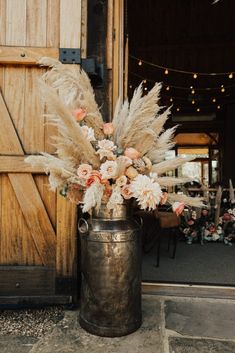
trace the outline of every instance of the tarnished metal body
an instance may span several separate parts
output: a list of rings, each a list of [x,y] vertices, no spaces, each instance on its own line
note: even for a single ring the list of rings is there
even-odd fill
[[[82,286],[81,297],[80,320],[81,326],[88,331],[96,335],[114,337],[128,334],[140,327],[141,323],[141,252],[139,226],[137,222],[131,218],[131,213],[128,205],[124,204],[119,206],[115,212],[107,210],[104,204],[98,213],[94,212],[87,225],[80,219],[81,253]]]

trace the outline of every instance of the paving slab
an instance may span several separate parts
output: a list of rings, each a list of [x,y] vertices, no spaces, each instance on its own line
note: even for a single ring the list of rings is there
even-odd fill
[[[161,307],[159,299],[152,296],[145,296],[143,299],[143,323],[140,329],[130,335],[116,338],[107,338],[91,335],[81,328],[78,322],[78,311],[70,312],[66,312],[64,318],[50,334],[39,340],[29,353],[93,353],[133,353],[163,353],[161,338]]]
[[[171,337],[169,340],[170,349],[170,353],[234,353],[235,351],[235,343],[233,342],[228,342],[216,340],[203,339],[201,340],[197,339],[179,338],[175,338]]]
[[[183,335],[191,336],[230,339],[235,339],[235,305],[231,302],[223,303],[217,300],[214,301],[189,299],[183,301],[169,300],[165,302],[166,328],[177,332]]]
[[[37,341],[37,339],[33,337],[22,336],[18,336],[4,335],[5,336],[0,336],[0,352],[3,353],[27,353],[31,350],[33,346]]]

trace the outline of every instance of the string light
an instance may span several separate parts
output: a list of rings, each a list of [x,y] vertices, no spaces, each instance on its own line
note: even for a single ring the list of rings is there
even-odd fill
[[[180,110],[179,106],[176,110],[177,110],[178,113]]]
[[[146,92],[148,88],[146,87],[144,89]]]
[[[132,89],[132,85],[129,85],[129,88]]]
[[[170,102],[173,102],[173,98],[170,98]]]
[[[214,104],[216,102],[216,98],[213,98],[212,101]]]
[[[193,94],[195,94],[195,90],[193,88],[191,92]]]
[[[200,108],[197,108],[197,112],[200,112]]]
[[[143,83],[147,83],[147,80],[145,79],[144,78]]]
[[[165,69],[164,73],[166,74],[164,75],[168,75],[169,72],[168,69]]]
[[[170,90],[170,86],[167,86],[166,89],[168,92]]]
[[[225,91],[224,85],[221,85],[221,92],[224,93]]]
[[[230,72],[199,72],[183,70],[173,68],[160,65],[150,62],[146,60],[141,59],[132,55],[130,55],[130,59],[131,58],[138,61],[138,63],[141,67],[142,63],[144,63],[151,66],[156,67],[165,71],[169,71],[186,74],[193,75],[193,78],[197,79],[198,75],[203,76],[228,76],[229,78],[233,78],[233,76],[234,72],[228,71]]]
[[[217,107],[218,110],[221,108],[219,104]]]
[[[192,100],[192,104],[194,105],[195,104],[195,100]]]

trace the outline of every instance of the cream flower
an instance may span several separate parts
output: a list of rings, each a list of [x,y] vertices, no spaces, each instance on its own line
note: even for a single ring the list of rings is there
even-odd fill
[[[114,156],[113,151],[117,148],[114,144],[113,141],[107,140],[108,139],[105,139],[98,141],[98,145],[99,149],[98,148],[97,154],[99,154],[101,160],[102,159],[105,157],[106,157],[111,160],[114,160],[115,158],[115,154]]]
[[[125,184],[126,186],[127,181],[127,177],[124,175],[120,176],[116,181],[116,185],[120,187],[124,186]]]
[[[117,165],[116,161],[106,161],[105,163],[101,164],[100,171],[101,174],[103,179],[110,179],[116,177]]]
[[[156,207],[159,203],[161,199],[162,193],[160,185],[156,182],[148,177],[149,176],[139,174],[131,183],[131,191],[133,192],[133,196],[137,199],[138,204],[140,205],[141,209],[155,209]]]
[[[83,126],[81,126],[82,131],[84,135],[88,140],[88,141],[93,142],[91,141],[96,141],[93,128],[89,127],[85,125]]]
[[[125,199],[131,199],[129,198],[133,197],[133,193],[131,189],[131,185],[129,184],[125,185],[124,185],[121,190],[121,194],[124,198]]]
[[[92,170],[92,166],[88,164],[82,164],[78,167],[77,171],[77,174],[79,178],[84,179],[86,180],[89,176]]]

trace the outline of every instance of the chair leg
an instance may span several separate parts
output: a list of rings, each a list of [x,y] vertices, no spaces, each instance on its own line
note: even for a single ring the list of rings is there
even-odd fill
[[[161,231],[158,238],[157,250],[156,265],[156,267],[159,267],[160,261],[160,253],[161,239]]]
[[[173,245],[174,243],[172,258],[173,259],[175,258],[176,250],[178,239],[178,229],[174,229],[173,232]]]

